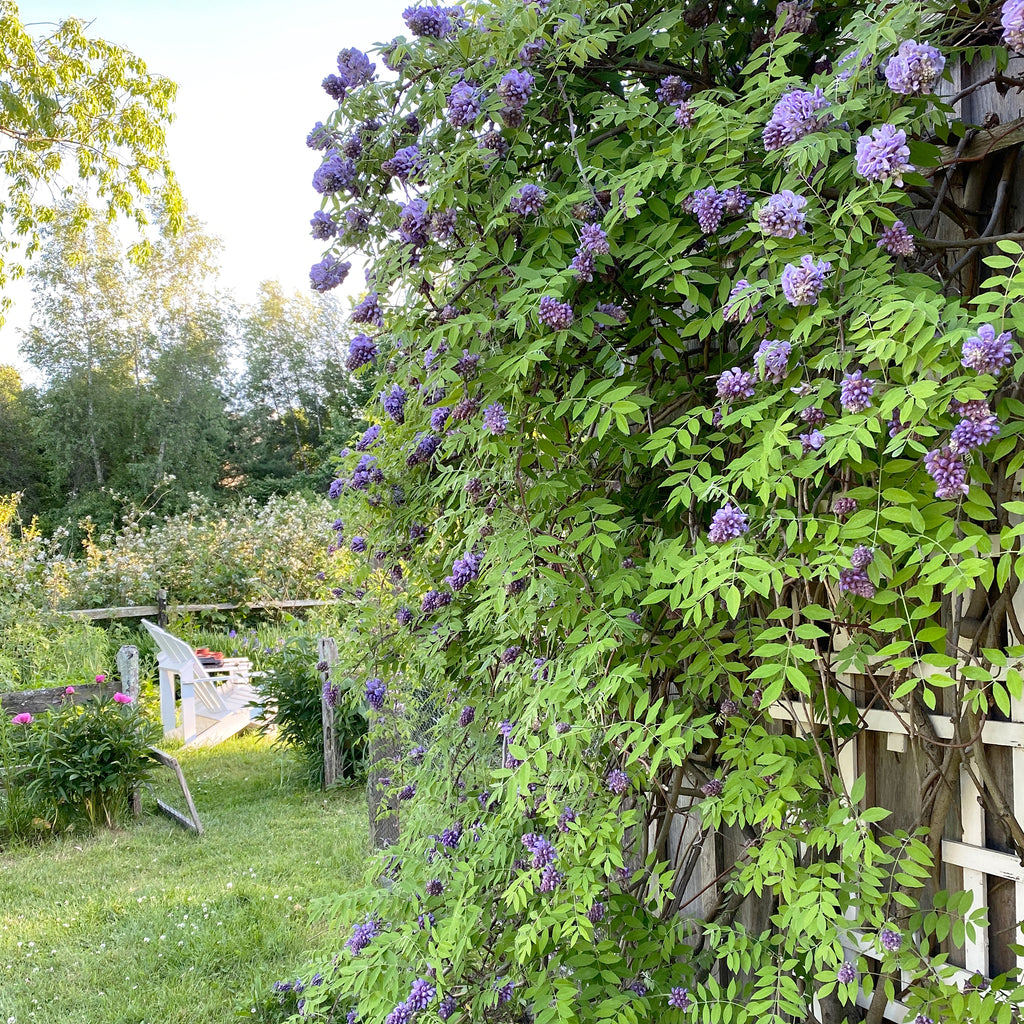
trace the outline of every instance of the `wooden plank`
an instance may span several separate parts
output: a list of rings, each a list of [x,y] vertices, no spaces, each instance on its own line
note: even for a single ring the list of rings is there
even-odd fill
[[[1017,882],[1024,882],[1024,867],[1017,857],[991,849],[943,839],[942,846],[942,858],[945,862]]]
[[[318,641],[318,668],[321,685],[321,704],[323,755],[323,772],[322,785],[325,789],[335,784],[339,776],[339,755],[335,716],[335,706],[329,699],[332,672],[338,660],[338,649],[334,638],[320,637]]]
[[[107,695],[113,692],[111,685],[105,682],[101,684],[89,684],[75,687],[74,695],[67,695],[65,687],[51,687],[0,694],[0,707],[5,715],[13,716],[24,712],[39,714],[66,701],[80,704],[94,697]]]
[[[203,827],[197,812],[183,772],[178,761],[172,756],[163,751],[151,746],[149,750],[153,757],[158,761],[174,771],[185,801],[188,812],[188,817],[158,800],[158,807],[181,824],[199,834],[203,833]]]
[[[1024,723],[989,721],[983,725],[982,741],[990,745],[1024,749]],[[795,722],[803,731],[808,731],[812,725],[817,726],[824,724],[824,715],[814,716],[808,704],[793,701],[773,704],[768,711],[777,720]],[[871,709],[861,712],[865,728],[871,731],[907,736],[906,720],[889,711]],[[928,718],[938,738],[948,740],[954,737],[953,724],[949,717],[929,714]]]
[[[943,165],[979,161],[991,154],[1024,143],[1024,117],[1020,117],[990,129],[979,129],[957,158],[955,145],[938,147]]]
[[[174,604],[170,606],[171,610],[178,613],[213,611],[280,609],[333,606],[338,602],[334,599],[293,599],[288,600],[247,603],[235,603],[231,602],[192,604]],[[57,613],[79,620],[100,620],[109,619],[160,616],[161,605],[147,605],[104,608],[61,610]]]
[[[984,813],[979,792],[965,767],[960,768],[960,794],[962,829],[962,842],[968,846],[983,847],[985,840]],[[965,966],[968,971],[976,971],[987,977],[989,972],[988,941],[988,928],[976,929],[973,940],[968,934],[965,939]],[[987,898],[984,872],[975,865],[962,866],[964,890],[972,892],[972,907],[976,909],[986,906]]]

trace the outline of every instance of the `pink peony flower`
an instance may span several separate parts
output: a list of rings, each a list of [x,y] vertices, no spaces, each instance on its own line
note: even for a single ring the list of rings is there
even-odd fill
[[[72,686],[67,686],[65,690],[65,695],[73,695],[75,692],[75,688]]]
[[[128,704],[132,703],[133,698],[119,691],[114,694],[113,699],[116,703],[123,704]]]
[[[95,675],[95,682],[102,685],[106,680],[106,675],[102,673]]]
[[[25,725],[31,724],[33,721],[33,716],[27,712],[16,714],[11,720],[12,724]]]

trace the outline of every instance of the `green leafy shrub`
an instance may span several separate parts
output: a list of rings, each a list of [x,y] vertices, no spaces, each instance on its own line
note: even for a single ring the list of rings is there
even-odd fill
[[[159,736],[159,727],[140,712],[136,702],[129,703],[122,694],[112,697],[92,698],[78,705],[68,701],[35,717],[20,715],[3,722],[0,738],[3,748],[7,793],[28,806],[54,828],[62,828],[82,820],[94,827],[104,825],[112,827],[126,820],[132,791],[149,776],[156,764],[148,748]]]
[[[113,652],[108,634],[103,628],[21,603],[16,605],[0,605],[0,693],[52,686],[77,685],[90,682],[113,664]]]
[[[271,647],[251,645],[257,673],[252,681],[264,704],[268,718],[264,729],[276,728],[279,741],[293,748],[303,764],[311,785],[318,786],[323,782],[324,762],[322,711],[323,686],[318,669],[316,641],[306,637],[294,636],[287,639],[280,637]],[[332,679],[335,726],[341,760],[339,766],[341,778],[357,778],[364,770],[367,724],[350,681],[340,683]]]

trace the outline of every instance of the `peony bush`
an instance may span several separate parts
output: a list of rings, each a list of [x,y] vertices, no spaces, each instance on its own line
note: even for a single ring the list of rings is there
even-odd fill
[[[583,2],[579,0],[483,0],[458,7],[409,6],[403,33],[370,56],[346,49],[323,85],[335,109],[307,138],[319,159],[313,232],[330,246],[310,275],[314,289],[336,287],[362,258],[368,290],[353,311],[350,368],[382,375],[369,430],[342,456],[332,488],[339,538],[356,565],[343,673],[361,679],[387,812],[400,818],[400,840],[374,864],[367,890],[330,899],[322,912],[344,935],[315,967],[318,984],[280,994],[282,1014],[372,1024],[443,1020],[782,1022],[882,1018],[897,994],[915,1022],[1010,1019],[1023,994],[1014,971],[968,985],[951,967],[986,911],[940,886],[937,859],[961,769],[982,779],[990,813],[1010,814],[975,737],[981,722],[1024,697],[1014,612],[1022,524],[1019,378],[1024,249],[992,198],[979,216],[947,173],[968,141],[951,69],[978,59],[1001,71],[1023,38],[1019,3],[952,9],[899,0],[885,8]],[[858,705],[893,710],[913,736],[916,821],[893,821],[839,765],[863,727]],[[779,725],[772,713],[801,701],[822,725],[803,731]],[[932,710],[954,721],[952,746],[919,725]]]

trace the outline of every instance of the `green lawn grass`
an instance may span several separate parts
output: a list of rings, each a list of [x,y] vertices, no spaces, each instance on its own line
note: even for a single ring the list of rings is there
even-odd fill
[[[178,753],[207,834],[197,837],[156,812],[153,795],[145,793],[143,819],[123,831],[65,837],[35,846],[0,852],[0,1024],[12,1020],[24,1024],[227,1024],[257,1005],[256,994],[278,979],[293,978],[307,951],[322,945],[322,927],[308,922],[307,907],[312,898],[346,889],[359,880],[369,848],[365,793],[362,787],[325,794],[306,790],[288,754],[255,737],[239,737],[211,750]],[[170,770],[161,768],[160,794],[172,795]]]

